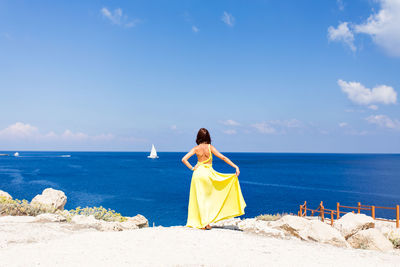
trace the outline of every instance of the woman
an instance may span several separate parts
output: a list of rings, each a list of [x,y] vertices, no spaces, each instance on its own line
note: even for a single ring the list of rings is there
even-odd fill
[[[207,129],[201,128],[198,132],[196,141],[197,145],[188,153],[182,158],[182,162],[190,169],[194,171],[192,177],[190,192],[187,223],[187,226],[202,229],[211,229],[210,223],[238,216],[243,215],[246,204],[243,198],[238,180],[240,172],[238,167],[226,157],[219,152],[211,144],[211,140],[210,135]],[[235,174],[224,174],[216,172],[212,167],[212,156],[213,154],[237,170]],[[187,160],[195,154],[199,162],[193,167]]]

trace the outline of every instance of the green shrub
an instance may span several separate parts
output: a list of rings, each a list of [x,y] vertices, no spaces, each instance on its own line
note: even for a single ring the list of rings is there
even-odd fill
[[[14,200],[3,197],[0,197],[0,215],[23,216],[36,216],[43,213],[55,213],[56,209],[51,206],[45,205],[31,204],[26,200],[20,200],[16,199]]]
[[[256,219],[266,221],[274,221],[278,220],[282,217],[288,214],[286,213],[281,213],[283,214],[278,213],[276,214],[262,214],[256,217]]]
[[[71,216],[76,215],[83,215],[88,216],[92,215],[97,219],[107,221],[113,221],[122,222],[127,221],[128,218],[123,216],[119,213],[118,213],[113,210],[109,209],[105,209],[105,208],[101,206],[99,207],[86,207],[84,208],[78,207],[75,209],[70,210],[69,212]]]
[[[0,216],[4,215],[19,216],[36,216],[45,213],[49,213],[58,214],[66,218],[69,223],[74,215],[83,215],[87,216],[92,215],[97,219],[107,221],[112,221],[123,222],[128,220],[128,218],[123,216],[115,211],[110,209],[106,209],[101,206],[99,207],[86,207],[84,208],[78,207],[69,211],[67,210],[57,210],[51,206],[35,204],[31,204],[26,200],[10,199],[0,196]]]

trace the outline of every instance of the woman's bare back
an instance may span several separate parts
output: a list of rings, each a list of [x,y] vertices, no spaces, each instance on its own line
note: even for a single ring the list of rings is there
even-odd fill
[[[202,162],[209,159],[210,157],[210,153],[209,146],[212,146],[208,144],[201,144],[197,146],[194,149],[199,162]],[[212,161],[208,162],[206,163],[212,163],[210,162]]]

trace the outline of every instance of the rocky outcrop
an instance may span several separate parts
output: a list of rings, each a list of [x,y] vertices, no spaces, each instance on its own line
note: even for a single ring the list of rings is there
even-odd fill
[[[128,223],[130,223],[135,224],[138,228],[142,228],[147,227],[149,226],[148,221],[143,215],[139,214],[135,215],[137,216],[132,217],[128,217],[127,223],[126,225],[130,225]]]
[[[350,245],[354,248],[369,249],[371,250],[388,251],[393,249],[393,244],[387,239],[385,237],[381,232],[376,229],[370,228],[372,229],[362,230],[353,235],[347,240]]]
[[[8,199],[12,199],[12,196],[8,193],[4,191],[0,190],[0,197],[4,197]]]
[[[67,221],[66,217],[63,216],[59,214],[45,213],[43,214],[41,214],[35,217],[35,222],[65,222]]]
[[[67,198],[63,191],[57,190],[51,188],[47,188],[42,192],[43,193],[36,196],[32,199],[31,204],[36,205],[42,205],[51,207],[56,209],[63,210],[65,205],[67,201]]]
[[[276,221],[270,223],[273,228],[282,230],[288,235],[294,236],[303,240],[307,240],[312,241],[329,244],[339,247],[349,247],[349,246],[343,236],[335,229],[329,225],[318,220],[310,220],[297,216],[287,215]]]
[[[72,223],[81,228],[93,228],[99,231],[117,231],[132,230],[141,228],[148,227],[148,222],[146,218],[142,215],[138,215],[134,217],[128,218],[128,220],[123,222],[106,221],[102,220],[98,220],[92,215],[88,216],[80,215],[76,215],[72,217],[71,222]]]
[[[267,236],[282,238],[286,237],[285,236],[284,232],[282,230],[278,229],[271,228],[266,221],[254,219],[246,219],[242,221],[241,221],[237,224],[239,228],[240,229],[246,232],[251,232]]]
[[[342,217],[334,223],[334,227],[347,239],[358,232],[362,230],[365,230],[370,228],[374,228],[375,224],[373,218],[364,214],[360,214],[348,213]]]

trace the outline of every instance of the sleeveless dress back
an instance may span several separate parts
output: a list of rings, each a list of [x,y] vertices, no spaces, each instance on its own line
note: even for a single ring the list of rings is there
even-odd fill
[[[202,228],[211,223],[230,218],[242,215],[244,214],[244,209],[246,206],[236,174],[225,174],[217,172],[212,168],[212,154],[209,144],[209,149],[210,155],[208,159],[198,163],[199,165],[193,173],[191,182],[188,211],[187,226],[195,228]]]

